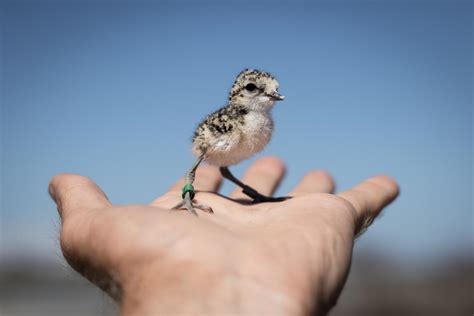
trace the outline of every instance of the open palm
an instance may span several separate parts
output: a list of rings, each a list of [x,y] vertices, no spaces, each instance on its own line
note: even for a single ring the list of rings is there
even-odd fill
[[[181,198],[182,179],[167,192],[149,205],[113,206],[102,191],[89,179],[75,175],[59,175],[52,179],[50,191],[57,204],[62,219],[61,246],[66,259],[79,272],[117,299],[121,303],[123,315],[190,314],[257,314],[290,315],[326,312],[334,305],[344,284],[348,272],[355,235],[376,217],[381,210],[398,195],[398,186],[393,180],[385,176],[372,177],[350,190],[334,196],[334,182],[327,173],[314,171],[307,174],[288,196],[294,197],[283,202],[252,204],[238,189],[227,198],[217,193],[222,179],[217,168],[207,166],[198,169],[195,183],[197,200],[212,207],[215,214],[200,212],[198,218],[185,211],[170,211]],[[279,159],[267,157],[256,162],[247,171],[243,181],[263,194],[272,195],[284,175],[284,165]]]

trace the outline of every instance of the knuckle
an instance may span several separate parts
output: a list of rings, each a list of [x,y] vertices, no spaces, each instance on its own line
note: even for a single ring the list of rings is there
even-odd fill
[[[94,231],[95,223],[97,222],[98,216],[92,216],[87,212],[78,214],[70,214],[66,219],[62,221],[60,236],[60,244],[63,252],[70,253],[75,253],[85,245],[87,245],[88,238],[92,235],[97,235]]]
[[[352,222],[357,222],[359,217],[356,206],[355,206],[343,197],[337,195],[325,193],[319,193],[320,197],[327,202],[332,206],[332,212],[338,213],[338,216],[345,217],[349,217]]]
[[[328,193],[311,193],[307,195],[307,196],[311,198],[317,198],[323,201],[331,203],[344,203],[348,201],[346,201],[340,197],[336,195]]]
[[[75,251],[77,245],[78,227],[76,224],[76,220],[72,220],[70,217],[67,221],[63,221],[60,234],[60,242],[61,248],[65,257],[71,256]]]

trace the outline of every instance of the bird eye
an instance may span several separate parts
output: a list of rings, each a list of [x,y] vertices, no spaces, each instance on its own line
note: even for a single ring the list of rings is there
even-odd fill
[[[245,88],[247,91],[252,92],[256,90],[257,88],[255,84],[251,83],[250,83],[246,85]]]

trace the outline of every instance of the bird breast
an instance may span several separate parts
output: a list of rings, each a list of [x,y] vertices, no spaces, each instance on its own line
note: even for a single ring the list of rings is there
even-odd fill
[[[243,160],[247,159],[256,153],[260,152],[270,141],[273,129],[273,122],[269,112],[257,112],[251,111],[245,115],[243,119],[235,122],[232,131],[225,133],[220,133],[219,135],[208,133],[205,138],[209,141],[204,160],[211,165],[222,166],[228,166],[236,164]],[[199,144],[194,143],[193,151],[196,155],[200,155]]]

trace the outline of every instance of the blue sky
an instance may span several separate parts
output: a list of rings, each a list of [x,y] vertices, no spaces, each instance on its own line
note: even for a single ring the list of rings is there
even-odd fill
[[[225,104],[228,91],[237,73],[248,66],[272,72],[280,80],[280,90],[287,98],[273,109],[276,129],[272,142],[261,155],[277,155],[287,162],[289,172],[280,192],[287,192],[309,169],[328,169],[336,179],[340,190],[348,188],[371,175],[386,173],[398,179],[402,190],[400,197],[357,244],[357,248],[392,257],[403,263],[425,262],[427,257],[439,262],[472,249],[472,2],[371,2],[353,1],[307,4],[237,2],[224,4],[94,3],[90,2],[6,3],[2,4],[2,112],[1,116],[2,252],[10,258],[27,254],[52,258],[57,254],[57,214],[46,192],[49,179],[58,172],[79,173],[93,178],[116,204],[146,203],[165,191],[193,162],[190,141],[194,128],[204,115]],[[239,176],[253,159],[233,168]]]

